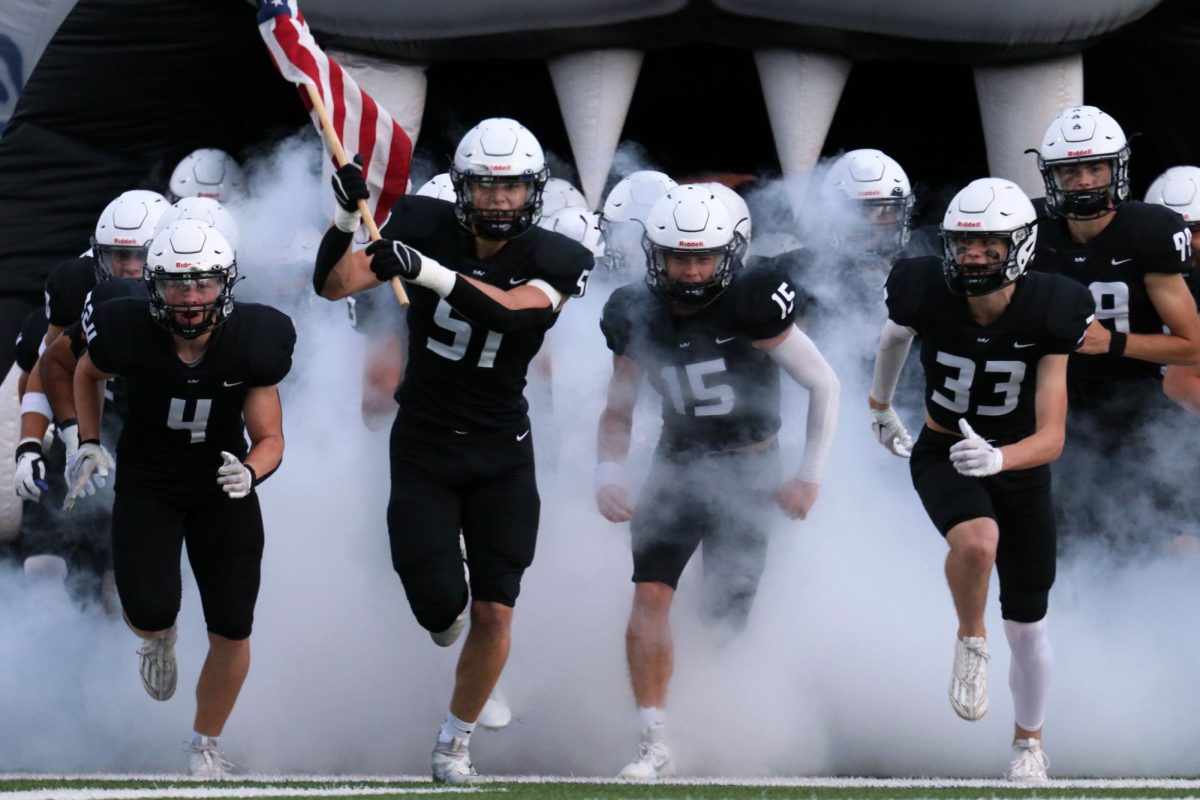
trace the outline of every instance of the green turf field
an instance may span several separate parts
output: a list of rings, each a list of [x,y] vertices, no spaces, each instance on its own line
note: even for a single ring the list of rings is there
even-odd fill
[[[471,796],[541,800],[620,800],[624,798],[652,800],[773,800],[785,798],[810,798],[814,800],[885,800],[889,798],[962,798],[970,800],[992,798],[1200,798],[1200,780],[1153,780],[1137,781],[1059,780],[1037,788],[1015,788],[996,781],[826,779],[766,779],[758,781],[724,781],[717,779],[666,782],[654,785],[638,785],[585,779],[497,778],[467,787],[444,787],[411,777],[400,779],[249,779],[208,784],[171,778],[73,777],[37,777],[0,777],[0,800],[135,800],[232,798],[311,798],[394,798]]]

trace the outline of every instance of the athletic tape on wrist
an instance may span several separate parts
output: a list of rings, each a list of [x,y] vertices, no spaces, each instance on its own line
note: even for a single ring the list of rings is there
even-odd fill
[[[447,297],[453,289],[457,278],[457,274],[433,259],[421,254],[421,268],[417,277],[411,281],[415,285],[430,289],[443,298]]]
[[[361,213],[356,209],[353,211],[348,211],[341,207],[340,204],[335,204],[334,225],[341,231],[345,233],[353,233],[358,230],[361,224]]]
[[[25,393],[21,401],[21,414],[32,413],[40,414],[48,420],[53,419],[53,413],[47,397],[44,393],[31,391]]]
[[[609,461],[604,461],[597,464],[595,473],[594,486],[596,493],[605,486],[610,485],[624,486],[624,469],[623,465],[617,462]]]

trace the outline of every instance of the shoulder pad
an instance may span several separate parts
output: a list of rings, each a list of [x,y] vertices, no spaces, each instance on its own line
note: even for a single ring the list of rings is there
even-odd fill
[[[632,323],[637,314],[637,308],[643,301],[643,292],[639,290],[639,284],[631,283],[618,288],[610,295],[603,308],[599,324],[609,349],[616,355],[626,355],[632,335]]]
[[[797,301],[797,290],[788,274],[777,266],[743,269],[735,275],[730,290],[733,294],[735,316],[747,335],[756,340],[772,338],[790,327],[795,320]]]
[[[1189,267],[1186,257],[1190,240],[1190,233],[1182,216],[1173,210],[1161,205],[1130,201],[1120,207],[1119,213],[1127,215],[1125,223],[1130,241],[1143,272],[1181,272]]]
[[[930,298],[935,280],[938,285],[944,286],[941,260],[927,255],[926,257],[903,259],[897,261],[890,272],[885,285],[885,299],[890,318],[898,324],[911,327],[919,323]]]
[[[271,386],[280,382],[290,371],[296,338],[295,328],[290,317],[270,306],[252,303],[237,303],[234,313],[243,315],[241,322],[248,334],[245,340],[238,342],[238,347],[246,347],[246,357],[250,372],[249,381],[252,386]]]
[[[533,264],[536,274],[565,296],[582,297],[586,289],[586,275],[595,267],[595,259],[591,251],[578,242],[560,233],[535,226],[523,235],[536,237],[532,250]]]
[[[1071,353],[1081,342],[1085,332],[1095,313],[1095,302],[1090,290],[1078,282],[1057,274],[1043,274],[1036,276],[1049,284],[1049,312],[1047,316],[1047,327],[1052,340],[1059,345],[1059,352]]]

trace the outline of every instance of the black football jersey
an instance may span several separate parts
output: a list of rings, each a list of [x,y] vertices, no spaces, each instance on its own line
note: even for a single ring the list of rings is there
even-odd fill
[[[600,324],[612,353],[634,359],[645,372],[648,382],[662,399],[662,446],[672,452],[728,450],[761,441],[780,430],[780,369],[766,352],[753,348],[752,342],[780,335],[794,323],[796,293],[787,275],[778,268],[750,268],[736,273],[728,289],[703,310],[691,316],[673,316],[667,303],[640,281],[615,290],[605,305]]]
[[[1147,293],[1144,280],[1147,273],[1178,274],[1189,270],[1190,235],[1181,216],[1165,206],[1128,201],[1117,208],[1112,221],[1095,239],[1083,246],[1071,240],[1065,219],[1046,216],[1039,218],[1037,250],[1033,265],[1036,270],[1059,273],[1077,281],[1089,289],[1095,301],[1096,316],[1110,331],[1143,334],[1163,333],[1163,324]],[[1126,380],[1158,377],[1160,365],[1138,359],[1097,355],[1072,354],[1069,371],[1072,380]]]
[[[48,325],[48,320],[42,309],[38,308],[28,313],[22,324],[15,343],[16,353],[16,363],[23,372],[28,373],[35,367],[39,357],[41,345],[45,337]]]
[[[135,486],[140,490],[174,491],[193,482],[211,481],[213,488],[223,449],[243,458],[248,449],[244,434],[243,407],[248,388],[278,384],[290,371],[295,335],[291,318],[269,306],[238,302],[227,320],[215,330],[200,361],[188,366],[177,357],[171,335],[152,319],[146,300],[129,296],[93,306],[86,329],[89,355],[98,369],[125,377],[130,410],[117,449],[117,490]]]
[[[959,431],[959,419],[965,417],[979,435],[1005,444],[1029,436],[1036,428],[1035,398],[1038,361],[1046,354],[1071,354],[1080,343],[1095,311],[1090,292],[1075,282],[1058,275],[1030,272],[1017,282],[1009,307],[988,326],[981,326],[970,317],[966,299],[950,291],[944,279],[941,259],[926,257],[899,261],[888,276],[886,299],[889,317],[898,324],[915,329],[921,338],[921,360],[925,376],[926,411],[935,422],[950,431]]]
[[[45,286],[46,315],[50,324],[63,328],[80,318],[87,295],[98,284],[94,258],[90,254],[65,261],[55,266],[48,275]]]
[[[409,284],[410,306],[406,314],[409,345],[404,378],[395,396],[404,411],[435,424],[458,430],[502,429],[519,424],[529,409],[523,393],[528,365],[540,347],[555,318],[543,327],[500,333],[471,322],[431,290]],[[381,235],[405,242],[454,271],[506,290],[539,278],[566,296],[582,296],[595,261],[589,250],[565,236],[535,226],[510,241],[494,255],[482,261],[475,256],[474,237],[457,224],[453,204],[433,198],[410,195],[399,198]]]

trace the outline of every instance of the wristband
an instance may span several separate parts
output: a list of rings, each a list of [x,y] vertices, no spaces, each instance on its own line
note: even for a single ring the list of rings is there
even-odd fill
[[[27,437],[20,440],[15,452],[15,456],[19,460],[20,456],[28,452],[33,452],[39,455],[43,455],[41,440],[34,437]]]
[[[456,273],[428,256],[421,254],[421,267],[417,277],[410,281],[415,285],[430,289],[443,298],[447,297],[454,288],[457,277]]]
[[[48,420],[53,419],[53,413],[47,397],[44,393],[28,391],[24,394],[21,401],[21,413],[35,413],[44,417]]]
[[[348,211],[335,202],[334,225],[341,231],[345,233],[353,233],[358,230],[361,224],[361,213],[357,207],[352,211]]]
[[[1117,357],[1122,357],[1125,351],[1127,343],[1127,334],[1122,332],[1115,332],[1111,334],[1110,344],[1107,352],[1110,356]]]
[[[622,464],[611,461],[598,462],[596,466],[594,482],[594,488],[597,493],[605,486],[610,485],[624,486],[624,468]]]
[[[101,443],[98,438],[90,438],[85,440],[81,440],[79,443],[81,449],[84,445],[91,444],[100,445]]]
[[[254,468],[250,465],[243,462],[243,467],[251,474],[251,489],[256,488],[260,481]]]

